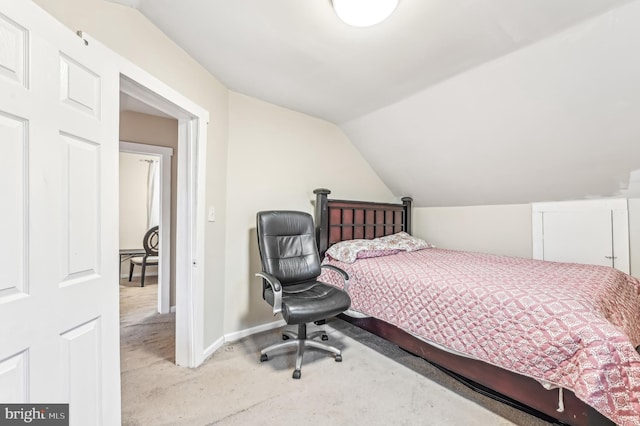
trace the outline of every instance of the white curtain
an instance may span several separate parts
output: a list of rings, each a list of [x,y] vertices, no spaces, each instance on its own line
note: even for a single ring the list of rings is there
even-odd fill
[[[158,161],[148,161],[148,170],[147,185],[148,189],[147,194],[147,229],[160,224],[159,223],[159,196],[160,198],[159,189],[159,172]]]

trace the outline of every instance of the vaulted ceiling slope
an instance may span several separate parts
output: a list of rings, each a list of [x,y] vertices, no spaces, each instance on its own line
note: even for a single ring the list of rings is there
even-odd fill
[[[371,28],[350,28],[337,19],[328,0],[113,0],[135,6],[230,89],[338,123],[392,191],[398,195],[413,195],[417,206],[441,206],[518,203],[614,195],[627,186],[630,171],[640,168],[640,20],[640,0],[401,0],[391,19]]]

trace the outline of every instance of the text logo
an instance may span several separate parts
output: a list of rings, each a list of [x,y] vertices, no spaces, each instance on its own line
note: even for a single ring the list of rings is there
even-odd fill
[[[0,404],[0,426],[28,425],[41,426],[69,426],[69,404]]]

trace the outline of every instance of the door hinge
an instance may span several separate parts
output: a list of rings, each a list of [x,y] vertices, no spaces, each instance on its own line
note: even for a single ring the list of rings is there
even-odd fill
[[[86,46],[90,45],[89,44],[88,40],[85,39],[82,30],[78,30],[77,32],[76,30],[76,35],[82,39],[85,45]]]

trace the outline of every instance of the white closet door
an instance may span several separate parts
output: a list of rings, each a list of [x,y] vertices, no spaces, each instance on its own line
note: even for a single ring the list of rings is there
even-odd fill
[[[544,260],[564,262],[570,262],[592,264],[606,266],[613,266],[611,212],[604,210],[598,211],[556,212],[547,212],[543,213],[544,229]]]
[[[98,44],[86,43],[29,0],[1,0],[0,5],[0,197],[3,201],[0,217],[0,400],[6,403],[69,403],[70,425],[116,425],[120,423],[120,412],[117,227],[118,101],[119,75],[108,50]]]
[[[542,203],[532,204],[533,259],[552,261],[591,264],[614,267],[626,273],[630,273],[629,252],[628,208],[626,199],[603,199],[594,200]]]

